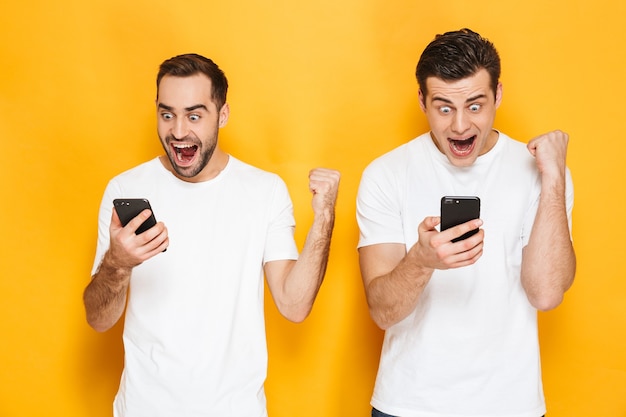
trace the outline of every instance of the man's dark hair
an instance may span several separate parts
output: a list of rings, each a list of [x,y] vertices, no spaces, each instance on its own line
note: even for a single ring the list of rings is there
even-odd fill
[[[435,77],[447,81],[456,81],[476,74],[479,70],[484,69],[489,73],[491,81],[491,87],[495,95],[500,76],[501,68],[500,59],[497,51],[491,42],[472,30],[466,28],[459,30],[437,35],[433,41],[423,51],[416,68],[416,77],[422,93],[426,96],[426,80],[430,77]]]
[[[158,95],[158,90],[161,79],[166,75],[180,77],[186,77],[201,73],[207,76],[211,81],[212,88],[211,99],[216,105],[219,111],[226,101],[228,82],[224,72],[210,59],[197,54],[183,54],[171,58],[163,62],[160,66],[156,82]]]

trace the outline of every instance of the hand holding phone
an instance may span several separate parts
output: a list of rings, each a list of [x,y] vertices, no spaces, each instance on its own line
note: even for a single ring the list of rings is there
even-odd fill
[[[480,217],[480,201],[479,197],[473,196],[444,196],[441,200],[441,231],[462,224],[466,222]],[[475,229],[453,239],[452,242],[457,242],[465,239],[477,233],[479,229]]]
[[[126,226],[129,222],[144,210],[149,209],[152,211],[149,201],[146,199],[138,199],[132,198],[130,199],[113,199],[114,207],[121,222],[122,226]],[[153,212],[150,217],[141,224],[135,232],[137,235],[142,233],[154,226],[157,222]]]

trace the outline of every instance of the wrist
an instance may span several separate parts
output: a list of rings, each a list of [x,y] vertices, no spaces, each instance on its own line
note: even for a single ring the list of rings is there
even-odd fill
[[[410,276],[417,279],[421,282],[425,280],[429,280],[433,273],[435,269],[426,265],[420,253],[420,249],[418,245],[416,245],[408,251],[404,259],[409,266],[410,272]]]
[[[129,277],[133,267],[126,266],[122,264],[113,256],[109,250],[105,254],[100,265],[99,270],[103,272],[108,276],[114,277],[122,279],[125,277]]]

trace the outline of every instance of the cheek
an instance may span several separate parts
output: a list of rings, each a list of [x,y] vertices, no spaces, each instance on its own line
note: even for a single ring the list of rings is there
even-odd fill
[[[432,130],[434,136],[434,140],[436,143],[439,149],[442,150],[448,147],[449,145],[447,138],[447,136],[442,132],[438,132],[434,130]]]
[[[157,122],[157,132],[159,136],[159,137],[164,138],[167,134],[167,130],[165,126],[162,122]]]
[[[171,121],[157,120],[157,124],[156,128],[158,136],[163,140],[165,140],[168,136],[172,134],[172,130],[173,126]]]
[[[480,128],[482,130],[488,130],[492,128],[493,126],[494,118],[495,114],[489,113],[485,113],[474,118],[474,124]]]
[[[449,127],[450,123],[448,118],[437,115],[430,113],[426,114],[429,126],[432,131],[445,131]]]

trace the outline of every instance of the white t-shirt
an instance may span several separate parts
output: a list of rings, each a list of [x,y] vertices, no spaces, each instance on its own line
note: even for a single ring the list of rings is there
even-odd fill
[[[114,198],[148,198],[156,218],[167,225],[170,243],[167,250],[133,269],[124,327],[125,367],[114,405],[114,416],[122,417],[266,416],[264,385],[267,363],[264,315],[263,263],[274,260],[297,259],[298,254],[293,235],[295,225],[292,206],[285,183],[277,176],[247,165],[231,156],[225,169],[214,180],[198,183],[182,182],[164,168],[157,158],[119,175],[110,181],[104,194],[99,215],[99,236],[93,273],[109,245],[109,226]]]
[[[359,247],[383,243],[404,243],[408,252],[418,239],[417,227],[425,217],[440,215],[440,199],[445,195],[478,196],[481,200],[481,217],[485,234],[483,255],[475,265],[451,270],[435,270],[415,309],[409,316],[386,331],[372,403],[374,407],[388,414],[406,417],[538,417],[546,412],[542,388],[536,314],[521,285],[520,274],[523,248],[528,242],[539,199],[540,179],[534,159],[523,144],[501,133],[495,146],[471,166],[461,168],[453,166],[437,148],[427,133],[374,160],[364,171],[357,198],[357,214],[360,230]],[[571,230],[571,211],[573,204],[573,187],[568,170],[566,199]]]

